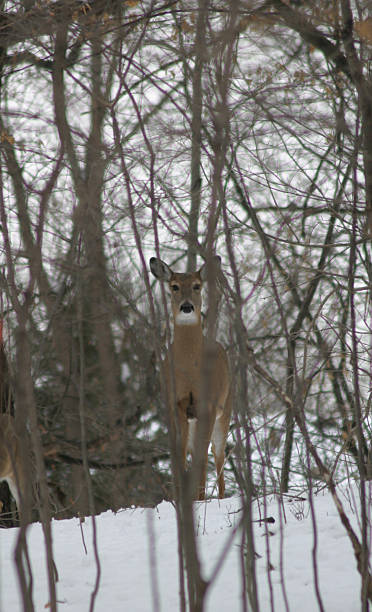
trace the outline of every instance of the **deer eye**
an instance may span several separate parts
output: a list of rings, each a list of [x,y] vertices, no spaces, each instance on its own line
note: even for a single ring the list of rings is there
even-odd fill
[[[198,291],[201,289],[201,285],[199,284],[194,284],[193,286],[193,290]]]
[[[172,284],[171,287],[172,291],[177,292],[175,291],[179,291],[179,285],[175,284]]]

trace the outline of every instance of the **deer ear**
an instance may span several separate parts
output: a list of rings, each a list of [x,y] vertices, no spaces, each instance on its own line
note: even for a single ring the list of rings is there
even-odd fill
[[[173,273],[169,266],[164,262],[158,258],[152,257],[150,260],[150,268],[152,273],[158,280],[165,281],[169,281]]]
[[[216,274],[220,268],[221,264],[221,257],[217,255],[215,255],[207,262],[200,268],[199,273],[201,279],[204,283],[207,280],[208,276],[208,271],[212,270],[212,274]]]

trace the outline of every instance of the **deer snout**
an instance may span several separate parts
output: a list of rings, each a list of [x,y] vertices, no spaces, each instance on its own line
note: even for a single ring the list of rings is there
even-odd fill
[[[180,311],[186,314],[188,314],[194,311],[194,307],[192,303],[187,301],[184,301],[180,306]]]

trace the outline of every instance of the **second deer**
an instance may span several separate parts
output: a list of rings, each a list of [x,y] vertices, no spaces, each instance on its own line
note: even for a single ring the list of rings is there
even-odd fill
[[[16,435],[14,418],[10,414],[4,413],[0,415],[0,481],[4,480],[7,481],[10,490],[16,502],[18,511],[20,513],[20,499],[19,490],[23,492],[23,480],[19,447],[19,442]]]
[[[176,273],[163,260],[153,257],[150,261],[150,267],[153,274],[158,280],[167,282],[171,293],[171,303],[174,335],[173,342],[167,352],[164,363],[167,392],[173,435],[175,434],[174,414],[177,419],[181,445],[180,454],[183,467],[186,468],[187,452],[191,453],[194,461],[196,456],[200,465],[197,498],[201,500],[205,498],[205,492],[207,473],[208,449],[211,441],[216,466],[219,498],[223,498],[225,492],[224,469],[226,440],[228,434],[232,408],[230,375],[227,355],[222,345],[212,339],[207,341],[202,332],[201,308],[202,304],[202,288],[207,279],[207,266],[203,265],[196,273]],[[210,264],[220,267],[220,258],[215,256]],[[175,388],[173,392],[173,373]]]

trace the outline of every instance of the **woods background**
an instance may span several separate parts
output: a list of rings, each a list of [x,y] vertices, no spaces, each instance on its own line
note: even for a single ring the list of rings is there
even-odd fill
[[[236,397],[226,468],[228,495],[239,491],[248,502],[256,495],[321,486],[352,477],[361,482],[363,598],[367,607],[369,531],[365,483],[370,476],[371,326],[372,139],[372,20],[369,1],[213,1],[65,0],[42,2],[25,1],[0,4],[0,217],[2,232],[0,282],[4,331],[3,406],[14,411],[27,469],[36,492],[38,517],[45,521],[137,505],[153,505],[172,496],[168,438],[158,363],[168,336],[164,298],[149,276],[148,258],[156,254],[180,271],[195,269],[212,251],[221,255],[224,274],[219,283],[218,337],[229,351]]]

